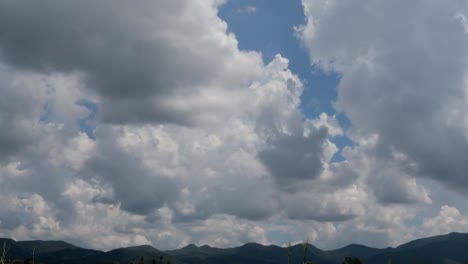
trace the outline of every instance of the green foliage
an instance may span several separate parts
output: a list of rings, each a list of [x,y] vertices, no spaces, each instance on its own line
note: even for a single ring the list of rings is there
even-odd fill
[[[6,252],[5,253],[6,246],[6,242],[4,242],[4,244],[2,252],[0,258],[0,264],[6,264],[5,258]]]
[[[7,264],[6,257],[7,253],[7,249],[6,242],[5,240],[3,246],[2,251],[0,257],[0,264]]]

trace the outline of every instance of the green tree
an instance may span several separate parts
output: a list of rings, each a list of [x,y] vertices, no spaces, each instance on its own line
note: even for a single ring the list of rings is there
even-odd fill
[[[7,257],[8,248],[7,250],[7,245],[6,241],[4,241],[3,248],[0,254],[1,254],[0,257],[0,264],[7,264],[6,255]]]

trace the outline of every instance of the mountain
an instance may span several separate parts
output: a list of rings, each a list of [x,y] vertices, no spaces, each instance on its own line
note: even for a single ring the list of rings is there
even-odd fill
[[[20,245],[15,241],[11,239],[7,238],[0,238],[0,247],[3,253],[3,247],[5,246],[7,253],[9,259],[24,259],[29,257],[30,253],[28,249]]]
[[[22,260],[35,258],[34,259],[37,264],[44,263],[58,264],[61,263],[77,263],[87,256],[103,253],[100,251],[81,248],[71,244],[61,241],[43,241],[39,240],[31,241],[19,241],[17,242],[11,239],[0,238],[0,242],[2,246],[5,243],[7,251],[7,260]]]
[[[161,264],[161,256],[163,264],[167,264],[168,259],[174,264],[288,264],[288,251],[291,251],[291,264],[302,263],[304,248],[301,244],[295,245],[288,248],[273,245],[267,246],[255,243],[248,243],[242,246],[233,248],[214,248],[206,245],[198,246],[191,244],[179,249],[173,250],[161,251],[149,245],[120,248],[105,252],[91,249],[86,249],[61,241],[16,241],[6,238],[0,238],[0,247],[5,243],[8,249],[8,260],[32,258],[32,251],[37,264],[79,264],[83,263],[94,264],[139,263],[142,256],[146,264],[154,262]],[[387,264],[390,259],[394,263],[457,264],[464,264],[468,259],[468,234],[458,233],[450,233],[450,234],[414,240],[394,248],[388,248],[380,249],[354,244],[339,249],[325,251],[308,244],[307,249],[307,261],[311,261],[315,264],[341,264],[345,257],[358,257],[366,264]]]
[[[387,263],[386,261],[391,258],[394,263],[414,263],[437,264],[442,264],[463,263],[468,262],[468,234],[458,233],[451,233],[446,235],[432,237],[415,240],[402,245],[388,252],[383,252],[368,258],[366,263]]]
[[[354,257],[362,258],[368,258],[372,256],[376,255],[385,251],[385,249],[379,249],[365,246],[357,244],[351,244],[347,246],[340,249],[332,250],[328,251],[328,253],[334,254],[340,256],[346,256],[356,258]],[[388,248],[387,251],[392,249]]]
[[[110,251],[99,254],[91,255],[83,259],[81,263],[94,263],[98,264],[115,263],[116,261],[120,263],[138,263],[142,256],[147,263],[151,263],[152,259],[157,259],[159,264],[159,256],[166,256],[168,255],[149,245],[140,246],[121,248],[115,249]]]
[[[35,240],[31,241],[20,241],[16,242],[16,243],[24,248],[33,249],[34,249],[35,253],[38,254],[46,253],[55,252],[68,249],[77,249],[78,247],[63,241],[50,241]]]
[[[266,264],[286,264],[288,261],[287,249],[276,245],[265,246],[255,243],[248,243],[242,246],[234,248],[221,249],[204,246],[198,247],[194,245],[190,245],[178,250],[164,251],[180,263],[191,264],[216,264],[220,263],[227,264],[241,264],[245,263]],[[330,254],[313,246],[308,243],[307,260],[317,263],[328,264],[340,263],[341,256]],[[304,248],[300,244],[291,247],[292,258],[290,263],[302,263],[303,253]]]
[[[225,254],[234,250],[230,249],[226,249],[214,248],[207,245],[204,245],[199,247],[193,244],[190,244],[180,249],[172,250],[168,250],[164,252],[168,254],[168,255],[175,256],[179,256],[195,254],[200,255],[221,254]]]

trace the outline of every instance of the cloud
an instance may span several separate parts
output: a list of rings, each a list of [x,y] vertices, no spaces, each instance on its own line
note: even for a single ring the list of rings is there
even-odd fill
[[[338,191],[320,192],[319,188],[313,189],[307,189],[301,193],[284,195],[282,200],[288,218],[299,220],[313,220],[321,222],[338,222],[350,220],[363,213],[361,208],[355,204],[354,200],[361,200],[362,192],[355,187],[357,186],[352,186],[349,188],[344,188]]]
[[[122,209],[132,213],[144,215],[149,213],[156,209],[160,208],[167,203],[176,200],[179,194],[177,183],[171,179],[151,172],[142,165],[140,161],[129,155],[127,155],[114,145],[114,141],[106,142],[104,138],[111,138],[113,131],[104,129],[98,132],[106,135],[100,137],[101,139],[95,148],[99,151],[93,154],[88,160],[83,169],[83,174],[94,180],[103,181],[99,183],[103,185],[110,184],[112,187],[113,193],[112,197],[104,197],[96,201],[119,204]]]
[[[307,132],[306,139],[313,142],[288,161],[308,159],[309,156],[318,157],[317,163],[299,163],[300,167],[296,169],[294,163],[289,167],[308,174],[320,169],[327,138],[327,129],[321,126],[316,128],[301,121],[301,117],[298,107],[302,86],[298,79],[287,68],[287,60],[278,55],[264,70],[261,77],[245,89],[249,96],[245,98],[243,108],[230,113],[231,118],[219,124],[211,124],[205,127],[183,127],[175,125],[102,125],[97,128],[96,139],[96,155],[92,156],[80,174],[89,182],[97,181],[103,185],[110,184],[112,191],[108,196],[96,196],[94,201],[115,204],[119,203],[122,210],[149,216],[162,206],[166,206],[173,212],[173,222],[187,222],[195,220],[204,220],[218,214],[227,214],[251,220],[266,219],[278,212],[280,204],[278,194],[272,180],[277,181],[279,187],[283,188],[275,168],[269,167],[265,170],[264,164],[270,165],[268,160],[258,159],[266,150],[270,150],[272,145],[268,136],[287,137],[287,130],[304,131],[292,137],[300,139]],[[299,144],[285,140],[279,147],[293,150]],[[289,177],[294,186],[304,179],[303,175]],[[283,159],[282,164],[287,165]]]
[[[7,63],[16,67],[47,73],[52,72],[77,72],[82,73],[87,83],[87,89],[99,95],[100,101],[101,118],[106,122],[119,124],[129,122],[169,122],[189,125],[215,118],[209,114],[222,106],[203,91],[203,87],[229,86],[233,90],[237,89],[239,84],[246,85],[248,80],[259,72],[262,66],[260,54],[238,51],[235,36],[226,33],[227,25],[216,16],[218,1],[197,2],[180,0],[163,3],[163,1],[143,1],[130,7],[125,1],[108,1],[97,3],[86,1],[78,3],[61,3],[60,1],[50,0],[40,4],[30,1],[19,3],[1,3],[1,19],[0,54]],[[23,23],[27,20],[41,23]],[[232,104],[228,99],[222,104]]]
[[[245,13],[248,14],[253,14],[257,12],[257,7],[252,5],[248,5],[242,8],[237,9],[235,12],[239,14]]]
[[[435,235],[444,234],[452,232],[466,232],[468,225],[468,219],[467,215],[463,215],[456,207],[452,207],[447,205],[444,205],[440,207],[439,215],[426,219],[422,224],[425,229],[431,230],[431,234]]]
[[[302,28],[302,37],[314,63],[342,74],[336,107],[347,114],[352,122],[351,129],[343,130],[335,116],[323,113],[315,118],[306,118],[300,110],[303,85],[300,77],[289,70],[288,59],[278,55],[265,66],[258,52],[238,50],[237,40],[217,14],[221,1],[143,1],[131,7],[123,1],[66,3],[48,0],[43,2],[0,3],[0,158],[0,235],[22,239],[64,239],[79,245],[103,249],[145,243],[164,249],[184,246],[189,243],[228,247],[251,241],[263,243],[302,239],[306,233],[318,246],[333,247],[353,242],[385,246],[423,234],[405,223],[445,195],[434,196],[421,179],[428,178],[463,187],[464,134],[467,122],[462,117],[464,99],[463,36],[459,18],[450,21],[451,7],[409,4],[420,18],[410,27],[412,34],[400,32],[413,17],[397,8],[392,10],[403,17],[388,28],[386,21],[394,21],[392,16],[371,16],[388,9],[375,4],[369,11],[360,4],[350,5],[353,15],[344,12],[346,3],[304,1],[309,23]],[[347,135],[355,144],[342,150],[344,161],[331,163],[332,156],[339,150],[332,137]],[[356,15],[376,23],[364,23],[368,28],[354,32]],[[443,28],[439,32],[452,41],[445,44],[431,34],[430,27]],[[79,122],[86,119],[93,126],[94,138],[88,137]],[[403,40],[397,45],[386,35],[391,33]],[[81,102],[93,102],[98,110],[89,109]],[[432,213],[423,212],[426,220],[434,217]],[[458,209],[462,219],[463,207],[450,205]],[[447,178],[437,177],[442,171]]]
[[[293,191],[294,185],[306,180],[315,178],[322,172],[322,158],[323,150],[327,136],[327,129],[321,126],[321,130],[313,131],[308,136],[298,135],[281,135],[273,140],[269,145],[268,149],[264,150],[259,153],[259,158],[277,181],[279,187],[285,190]]]
[[[212,244],[218,247],[228,247],[231,245],[241,245],[253,241],[265,244],[267,243],[266,232],[261,226],[250,223],[240,223],[231,217],[223,215],[221,215],[212,219],[206,220],[199,226],[193,227],[191,231],[198,245]],[[202,237],[197,239],[197,234],[201,233]]]
[[[41,211],[30,211],[27,205],[16,208],[6,207],[0,210],[1,233],[21,239],[66,239],[81,245],[107,248],[149,241],[163,248],[182,246],[186,241],[197,241],[214,245],[227,246],[254,240],[265,244],[267,235],[259,223],[274,217],[285,209],[281,196],[286,177],[291,186],[298,186],[303,179],[316,179],[337,148],[328,140],[330,127],[334,136],[339,128],[333,117],[322,115],[318,120],[310,120],[303,117],[299,109],[303,86],[299,78],[288,69],[288,60],[278,54],[267,66],[263,64],[260,53],[239,51],[234,35],[226,32],[227,26],[217,15],[218,1],[195,2],[191,1],[145,1],[129,8],[125,2],[75,3],[66,4],[50,0],[39,5],[33,2],[14,4],[0,3],[1,14],[0,55],[5,67],[1,92],[9,97],[0,107],[8,116],[1,124],[4,142],[10,144],[2,148],[1,162],[2,197],[9,201],[41,204]],[[79,125],[81,120],[90,117],[90,109],[83,105],[83,101],[96,103],[97,112],[93,123],[94,137],[89,138]],[[212,236],[226,226],[233,227],[225,232],[233,239],[218,241]],[[23,23],[25,19],[41,22],[38,27]],[[289,168],[294,175],[286,175],[279,165]],[[94,238],[97,234],[109,242],[102,244]],[[310,218],[325,219],[320,211]],[[286,160],[277,158],[290,154],[294,155]],[[40,220],[41,214],[48,214],[45,222]],[[23,220],[16,225],[11,224],[19,217]]]
[[[465,173],[468,169],[464,157],[468,150],[466,123],[466,52],[467,36],[457,14],[466,11],[466,7],[455,3],[447,5],[441,1],[428,2],[422,1],[389,3],[384,1],[357,4],[349,2],[303,0],[308,23],[299,30],[301,39],[310,52],[312,62],[327,70],[336,71],[341,75],[336,106],[338,110],[344,112],[350,119],[354,130],[363,137],[377,136],[374,155],[378,156],[382,162],[397,162],[396,174],[410,174],[414,176],[435,179],[458,190],[463,192],[467,184]],[[386,168],[385,163],[380,163],[379,167]],[[395,176],[389,175],[382,177],[388,179]]]

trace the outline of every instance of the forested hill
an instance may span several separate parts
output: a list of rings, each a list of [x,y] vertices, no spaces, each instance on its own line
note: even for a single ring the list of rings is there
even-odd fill
[[[155,263],[162,264],[211,264],[288,264],[288,248],[271,245],[265,246],[254,243],[248,243],[240,247],[224,249],[203,246],[189,245],[181,249],[162,251],[148,245],[114,249],[107,252],[96,250],[81,248],[63,241],[15,241],[11,239],[4,238],[0,240],[1,246],[6,242],[7,254],[7,260],[22,260],[34,258],[36,264],[60,264],[64,263],[71,264],[85,263],[89,264],[132,263],[137,264],[142,261],[149,264]],[[388,264],[390,259],[392,264],[399,263],[452,264],[468,262],[468,234],[458,233],[450,233],[450,234],[414,240],[394,248],[388,248],[380,249],[354,244],[339,249],[325,251],[311,245],[307,245],[307,260],[317,264],[341,264],[345,257],[359,258],[365,264]],[[292,257],[291,264],[302,263],[304,250],[303,244],[293,246],[289,249]]]

